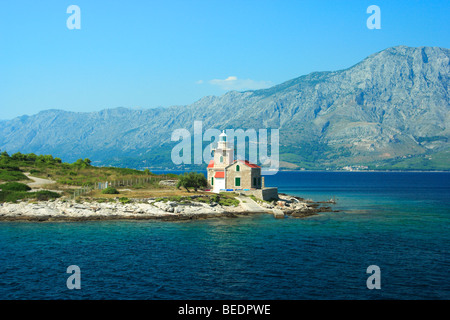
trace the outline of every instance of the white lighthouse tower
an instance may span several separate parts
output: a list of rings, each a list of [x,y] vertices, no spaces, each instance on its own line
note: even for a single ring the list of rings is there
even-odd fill
[[[234,162],[234,150],[231,146],[231,145],[227,140],[227,136],[224,131],[219,135],[219,141],[217,146],[218,147],[213,149],[214,159],[215,166],[219,169],[224,168]]]
[[[227,139],[227,136],[223,130],[219,136],[219,140],[217,144],[217,147],[212,149],[213,155],[213,159],[208,167],[208,184],[212,187],[212,191],[217,193],[222,190],[226,189],[226,176],[227,172],[226,168],[231,165],[234,161],[234,149]]]

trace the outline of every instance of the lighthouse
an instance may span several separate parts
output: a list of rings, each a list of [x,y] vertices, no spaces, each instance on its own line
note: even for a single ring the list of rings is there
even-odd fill
[[[215,162],[217,168],[221,168],[220,167],[224,168],[233,163],[234,151],[234,147],[233,149],[227,140],[228,138],[224,131],[222,131],[222,132],[219,136],[219,141],[217,146],[218,147],[213,149],[214,159],[214,164]]]
[[[219,136],[217,147],[212,149],[214,156],[207,167],[208,185],[211,191],[218,193],[222,191],[241,191],[260,189],[262,185],[261,168],[257,165],[242,159],[234,160],[234,150],[232,141],[229,141],[225,132],[223,131]]]

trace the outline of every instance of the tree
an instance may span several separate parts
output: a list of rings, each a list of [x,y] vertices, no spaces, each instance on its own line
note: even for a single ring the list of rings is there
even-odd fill
[[[25,155],[20,152],[16,152],[18,153],[13,154],[11,157],[12,160],[21,161],[26,161],[26,155]]]
[[[91,166],[91,160],[87,158],[86,159],[82,160],[84,159],[78,159],[75,163],[74,161],[73,166],[81,168],[83,168]]]
[[[199,190],[198,189],[203,187],[203,188],[207,186],[207,181],[204,175],[200,173],[194,172],[188,172],[190,173],[185,173],[182,175],[180,175],[177,184],[177,188],[184,187],[190,193],[189,188],[194,188],[195,191]]]
[[[52,155],[45,155],[44,158],[44,162],[49,163],[47,164],[52,164],[54,163],[54,159]]]
[[[34,162],[36,161],[37,157],[37,155],[33,153],[30,153],[26,155],[27,161]]]

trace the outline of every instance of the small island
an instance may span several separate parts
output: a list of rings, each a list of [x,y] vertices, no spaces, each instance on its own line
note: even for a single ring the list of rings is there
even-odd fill
[[[223,191],[213,192],[208,189],[208,182],[203,174],[191,172],[182,175],[168,174],[155,174],[147,170],[138,170],[126,168],[92,166],[90,159],[80,159],[73,163],[66,163],[50,155],[23,154],[19,152],[10,156],[6,151],[0,154],[0,221],[78,221],[148,219],[172,221],[214,218],[234,218],[251,214],[272,214],[276,218],[305,218],[323,212],[333,211],[330,206],[297,197],[277,193],[277,197],[269,200],[259,198],[251,192],[239,191]]]

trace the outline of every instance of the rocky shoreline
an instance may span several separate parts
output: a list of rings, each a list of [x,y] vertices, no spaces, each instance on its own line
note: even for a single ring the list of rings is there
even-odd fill
[[[330,207],[320,207],[321,204],[300,200],[302,198],[280,195],[280,199],[275,203],[256,202],[249,198],[241,199],[239,206],[223,206],[217,203],[210,203],[196,202],[194,197],[189,203],[171,201],[137,200],[125,204],[118,202],[98,202],[94,201],[78,202],[72,200],[62,199],[36,202],[0,203],[0,221],[25,221],[34,222],[57,221],[88,221],[111,220],[148,220],[152,219],[166,221],[176,221],[215,218],[234,218],[245,215],[260,213],[269,213],[278,218],[288,216],[296,218],[305,218],[319,213],[332,211]],[[253,208],[249,209],[248,202],[253,203]]]

